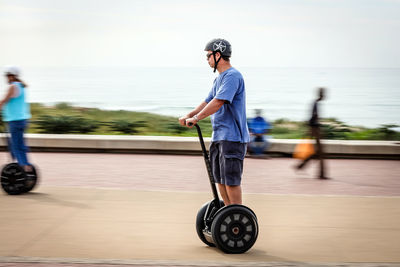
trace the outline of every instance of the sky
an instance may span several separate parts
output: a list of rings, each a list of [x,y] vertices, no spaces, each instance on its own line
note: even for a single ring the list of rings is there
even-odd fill
[[[163,67],[204,66],[205,58],[204,46],[210,40],[218,37],[227,39],[233,46],[232,62],[236,65],[251,67],[323,67],[400,68],[400,0],[268,0],[264,1],[246,0],[191,1],[125,0],[0,0],[0,65],[13,65],[37,67],[46,66],[130,66]]]

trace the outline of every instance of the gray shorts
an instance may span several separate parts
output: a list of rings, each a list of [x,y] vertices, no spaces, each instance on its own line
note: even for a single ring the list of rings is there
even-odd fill
[[[209,151],[210,157],[211,168],[213,173],[214,179],[216,183],[223,184],[231,186],[240,185],[241,183],[241,178],[243,171],[243,162],[246,152],[247,148],[247,144],[245,143],[226,141],[217,141],[211,143]]]

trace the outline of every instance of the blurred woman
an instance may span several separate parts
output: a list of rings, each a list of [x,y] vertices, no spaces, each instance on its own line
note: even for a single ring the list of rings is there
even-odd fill
[[[9,143],[10,152],[13,158],[15,158],[20,166],[27,172],[32,172],[32,167],[27,158],[27,153],[28,149],[24,140],[24,132],[28,125],[28,121],[31,117],[29,104],[26,101],[26,97],[25,90],[27,86],[24,82],[20,80],[20,69],[15,66],[6,66],[4,73],[9,85],[5,97],[0,102],[0,108],[2,109],[3,121],[7,123],[7,126],[11,136]]]

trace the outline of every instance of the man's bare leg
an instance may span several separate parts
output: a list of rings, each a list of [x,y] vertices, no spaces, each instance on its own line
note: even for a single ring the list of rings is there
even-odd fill
[[[225,206],[231,205],[230,200],[228,196],[226,188],[224,184],[218,184],[218,186],[219,192],[224,202]]]
[[[242,194],[241,187],[240,185],[236,186],[230,186],[226,185],[226,192],[230,202],[230,205],[235,204],[242,204]]]

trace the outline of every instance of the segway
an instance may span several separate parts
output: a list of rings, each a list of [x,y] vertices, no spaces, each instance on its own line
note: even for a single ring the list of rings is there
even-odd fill
[[[211,168],[208,154],[206,150],[200,127],[196,124],[198,134],[205,162],[214,199],[204,204],[198,212],[196,220],[196,229],[200,240],[209,246],[216,247],[226,253],[238,254],[246,252],[253,246],[257,239],[259,229],[256,214],[250,209],[243,205],[232,205],[224,206],[224,203],[219,198]]]
[[[3,189],[7,194],[12,195],[17,195],[28,192],[34,189],[37,183],[38,179],[38,175],[35,167],[31,164],[32,170],[31,172],[25,172],[23,168],[16,162],[11,163],[7,164],[2,168],[1,173],[1,185]],[[12,161],[16,160],[10,150],[10,144],[7,133],[6,135],[7,150],[10,152]]]

